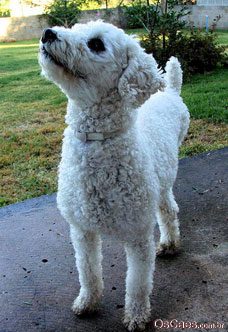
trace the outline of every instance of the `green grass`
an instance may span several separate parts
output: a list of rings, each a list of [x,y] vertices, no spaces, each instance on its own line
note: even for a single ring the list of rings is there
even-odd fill
[[[40,76],[40,69],[37,62],[38,46],[38,40],[32,40],[7,44],[0,44],[0,115],[1,119],[0,140],[1,149],[0,160],[1,193],[0,202],[2,206],[15,202],[41,195],[45,193],[53,193],[56,189],[56,175],[61,146],[62,132],[64,128],[64,117],[66,105],[66,98],[58,88]]]
[[[145,29],[141,28],[142,29],[138,28],[140,29],[125,29],[125,31],[127,34],[134,35],[138,35],[140,36],[146,34],[147,32]]]
[[[228,31],[224,30],[216,30],[215,32],[217,36],[217,39],[219,43],[228,47]]]
[[[40,76],[40,70],[37,59],[38,51],[38,40],[25,41],[5,44],[0,42],[0,116],[1,120],[0,135],[0,143],[1,147],[0,156],[0,206],[3,206],[41,195],[55,192],[57,188],[57,168],[60,158],[62,135],[65,126],[64,119],[66,108],[66,98],[57,87]],[[182,96],[190,111],[192,118],[191,126],[188,135],[180,152],[180,157],[183,157],[227,146],[228,134],[228,70],[218,69],[212,73],[192,77],[190,81],[183,86]],[[217,35],[221,43],[228,44],[228,33],[222,32]]]
[[[194,76],[186,83],[182,86],[182,96],[184,101],[188,107],[191,115],[191,122],[189,131],[185,141],[180,150],[180,157],[185,157],[200,153],[207,152],[211,150],[222,148],[228,146],[228,88],[227,84],[228,80],[228,69],[218,69],[209,74],[199,75],[200,74]]]
[[[228,123],[228,69],[218,69],[210,73],[202,75],[197,75],[193,76],[189,82],[184,84],[182,90],[182,95],[189,108],[192,118],[197,119],[206,119],[214,123],[222,123],[220,122]]]

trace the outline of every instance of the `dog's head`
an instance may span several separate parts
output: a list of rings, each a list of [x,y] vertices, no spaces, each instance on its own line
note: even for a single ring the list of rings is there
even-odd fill
[[[137,107],[141,105],[151,94],[156,92],[164,86],[164,81],[158,69],[154,58],[150,55],[145,54],[143,50],[135,39],[127,35],[120,29],[110,24],[97,21],[86,24],[77,24],[70,29],[59,27],[49,28],[44,30],[40,43],[39,62],[42,68],[42,72],[44,76],[53,81],[72,99],[82,98],[88,94],[104,96],[110,89],[117,88],[122,99],[130,106]]]

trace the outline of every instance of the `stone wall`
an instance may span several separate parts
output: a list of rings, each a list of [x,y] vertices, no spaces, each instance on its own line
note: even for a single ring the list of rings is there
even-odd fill
[[[25,17],[18,17],[0,18],[0,41],[27,40],[25,39],[39,38],[43,29],[47,26],[47,22],[41,17],[43,16],[29,16]]]
[[[197,5],[200,6],[228,6],[228,0],[197,0]]]
[[[188,21],[192,22],[195,27],[197,28],[201,28],[206,26],[206,16],[208,16],[209,29],[210,28],[211,28],[214,22],[214,21],[220,14],[221,18],[217,23],[216,28],[217,29],[225,30],[228,29],[228,7],[226,6],[196,6],[192,5],[194,6],[188,6],[191,11],[191,15],[189,15],[188,20]]]
[[[40,15],[32,15],[34,16],[16,17],[4,18],[0,18],[0,41],[21,40],[36,38],[40,37],[43,29],[48,26],[47,21]],[[125,28],[127,23],[125,18],[123,14],[124,8],[113,8],[107,10],[107,11],[103,9],[99,10],[93,10],[83,11],[81,16],[79,20],[80,23],[85,23],[92,20],[96,20],[101,19],[107,22],[110,22],[114,24],[119,27]]]
[[[42,16],[36,15],[38,16],[17,17],[7,18],[0,18],[0,41],[21,40],[35,38],[39,38],[41,35],[43,29],[48,26],[46,20]],[[219,14],[221,17],[217,24],[217,29],[228,29],[228,13],[227,6],[188,6],[192,13],[187,17],[188,22],[192,22],[195,27],[200,28],[205,27],[206,23],[206,14],[209,18],[209,27],[211,27],[214,21]],[[125,28],[127,24],[126,20],[123,14],[124,8],[116,8],[114,9],[110,9],[107,11],[103,9],[101,10],[93,10],[83,11],[81,18],[79,20],[80,23],[85,23],[91,20],[103,19],[104,21],[113,23],[119,27]]]
[[[125,17],[124,16],[124,8],[112,8],[107,10],[103,9],[99,10],[91,10],[83,11],[81,16],[79,20],[80,23],[86,23],[92,20],[96,20],[101,19],[105,21],[113,24],[119,27],[124,28],[127,26],[127,21]]]

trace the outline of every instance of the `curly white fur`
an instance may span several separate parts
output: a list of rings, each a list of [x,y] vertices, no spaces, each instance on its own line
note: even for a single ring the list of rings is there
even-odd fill
[[[179,242],[179,229],[177,215],[178,209],[172,191],[178,168],[178,149],[186,133],[189,123],[189,114],[179,95],[181,89],[182,73],[178,60],[172,57],[167,65],[167,72],[165,79],[160,73],[152,56],[145,54],[137,41],[112,25],[101,22],[91,22],[85,25],[78,24],[71,29],[56,27],[52,29],[52,39],[43,38],[40,43],[39,60],[43,75],[57,84],[68,97],[68,103],[66,119],[67,127],[64,132],[61,162],[59,168],[59,182],[57,198],[58,207],[66,220],[70,223],[71,237],[76,253],[76,260],[81,288],[80,293],[73,304],[73,310],[78,314],[95,310],[102,295],[103,287],[101,263],[102,259],[100,234],[107,234],[125,242],[128,268],[126,282],[126,297],[124,322],[129,330],[143,329],[150,316],[150,305],[149,296],[152,290],[152,281],[155,257],[154,226],[157,220],[161,233],[160,243],[156,252],[160,255],[175,252]],[[112,132],[120,129],[120,134],[103,141],[82,142],[74,136],[76,131],[87,132]],[[98,43],[98,49],[91,45]],[[99,49],[99,44],[104,46]]]

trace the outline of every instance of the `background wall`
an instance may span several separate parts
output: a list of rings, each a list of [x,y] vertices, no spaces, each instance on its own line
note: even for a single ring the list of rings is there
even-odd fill
[[[22,40],[36,38],[40,37],[43,29],[48,26],[47,20],[43,18],[42,15],[32,15],[34,16],[14,17],[0,18],[0,41],[5,41]],[[85,23],[89,21],[94,20],[102,19],[107,22],[111,22],[119,27],[126,27],[127,23],[125,18],[123,15],[123,8],[113,8],[106,11],[105,9],[97,10],[93,10],[83,11],[80,19],[79,20],[80,23]]]
[[[42,18],[42,16],[29,16],[25,17],[14,17],[0,18],[0,41],[7,41],[22,40],[35,38],[39,38],[43,29],[48,26],[47,25],[47,21]]]
[[[192,5],[194,6],[190,6],[191,14],[189,18],[194,24],[194,26],[198,28],[205,27],[206,25],[206,17],[208,14],[209,26],[210,27],[211,27],[214,21],[217,17],[217,16],[221,15],[221,19],[218,22],[216,26],[217,29],[221,29],[224,30],[228,29],[228,6],[202,6],[196,5],[198,6]]]
[[[46,20],[39,15],[33,15],[35,16],[18,17],[4,18],[0,18],[0,41],[6,41],[21,40],[35,38],[39,38],[41,35],[43,29],[48,26]],[[228,29],[228,11],[227,6],[197,6],[188,6],[192,13],[187,18],[188,22],[193,24],[195,27],[200,28],[205,27],[206,23],[206,14],[209,18],[209,27],[211,27],[213,23],[217,16],[221,15],[221,19],[217,22],[217,29]],[[112,9],[108,9],[107,11],[103,9],[99,10],[93,10],[83,11],[79,22],[85,23],[91,20],[103,19],[104,21],[112,23],[120,27],[125,28],[127,24],[126,20],[123,14],[124,8],[114,8]]]

